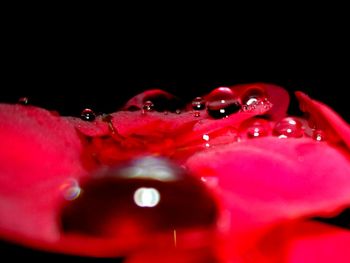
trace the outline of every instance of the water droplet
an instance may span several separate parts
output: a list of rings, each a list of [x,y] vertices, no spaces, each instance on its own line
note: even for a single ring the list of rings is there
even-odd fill
[[[143,113],[148,112],[150,112],[154,110],[154,106],[153,102],[148,100],[148,101],[145,102],[143,106]]]
[[[200,117],[201,113],[200,115],[200,111],[196,111],[198,110],[194,111],[194,117]]]
[[[90,177],[88,181],[81,185],[84,194],[68,202],[64,207],[61,214],[62,230],[67,233],[78,233],[91,236],[102,237],[117,237],[128,242],[131,238],[144,237],[160,231],[173,233],[173,229],[179,230],[192,227],[214,227],[218,213],[216,205],[212,197],[199,179],[187,174],[185,170],[164,159],[152,157],[147,157],[132,161],[124,165]],[[166,177],[164,178],[164,171],[166,171]]]
[[[292,117],[286,117],[275,124],[275,126],[272,133],[280,138],[297,138],[302,137],[304,132],[303,130],[303,126],[300,120],[297,119]]]
[[[175,113],[177,114],[181,114],[181,110],[180,109],[176,109]]]
[[[150,90],[145,92],[145,96],[143,99],[144,104],[147,102],[151,101],[153,105],[151,106],[151,110],[154,111],[163,112],[165,111],[174,112],[178,109],[182,109],[184,106],[184,101],[183,101],[177,97],[169,93],[162,90],[156,89],[154,90]]]
[[[18,99],[18,103],[24,105],[28,105],[29,101],[29,98],[27,97],[22,97]]]
[[[326,139],[326,135],[324,131],[320,130],[314,130],[312,134],[312,138],[317,141],[325,141]]]
[[[247,134],[248,138],[257,138],[267,136],[269,133],[269,129],[268,122],[265,120],[255,120],[254,122],[250,123],[248,127],[247,128]]]
[[[94,121],[96,117],[96,114],[90,109],[87,108],[83,110],[80,117],[81,117],[82,120],[89,121]]]
[[[76,179],[69,179],[63,183],[60,187],[61,193],[62,191],[63,196],[66,200],[70,201],[74,200],[79,197],[81,193],[81,189]]]
[[[194,100],[193,98],[192,105],[193,110],[204,110],[206,106],[205,105],[206,102],[205,101],[202,97],[196,97]]]
[[[241,108],[241,106],[236,95],[234,94],[232,90],[226,87],[219,87],[211,92],[208,96],[207,103],[207,108],[208,114],[212,117],[216,119],[227,117],[232,114],[238,112]]]

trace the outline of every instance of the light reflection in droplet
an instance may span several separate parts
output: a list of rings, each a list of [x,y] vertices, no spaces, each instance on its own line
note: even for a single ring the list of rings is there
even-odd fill
[[[160,201],[160,194],[158,190],[154,188],[150,188],[142,187],[140,188],[138,188],[134,193],[134,201],[137,206],[142,207],[153,207],[157,206]]]
[[[134,161],[133,165],[120,170],[120,176],[125,178],[144,179],[152,179],[162,181],[171,181],[178,180],[172,169],[168,166],[166,161],[160,158],[150,157],[146,157],[141,159]]]

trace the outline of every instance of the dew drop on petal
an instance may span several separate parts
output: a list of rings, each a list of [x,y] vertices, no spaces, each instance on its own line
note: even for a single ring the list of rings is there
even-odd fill
[[[82,192],[80,187],[79,184],[76,179],[67,179],[60,187],[60,189],[65,200],[71,201],[74,200],[80,196],[81,192]]]
[[[279,137],[280,138],[297,138],[302,137],[304,133],[303,126],[301,122],[301,121],[296,118],[291,117],[287,117],[277,122],[274,127],[273,132],[274,135]]]
[[[116,237],[127,242],[136,238],[146,237],[153,233],[163,232],[173,234],[174,228],[178,231],[195,227],[214,227],[218,214],[216,203],[207,189],[199,179],[188,174],[186,170],[172,163],[166,159],[155,157],[143,157],[129,162],[122,165],[91,176],[84,182],[80,183],[83,193],[79,197],[67,202],[61,212],[61,225],[64,233],[76,233],[96,237]]]
[[[202,97],[196,97],[194,100],[193,98],[192,105],[193,110],[204,110],[206,106],[205,105],[206,102],[205,101]]]
[[[18,99],[18,103],[24,105],[28,105],[29,103],[29,98],[27,97],[22,97]]]
[[[80,116],[82,120],[87,121],[94,121],[96,117],[96,115],[94,111],[90,109],[87,108],[82,111]]]
[[[241,108],[241,106],[239,102],[237,97],[230,88],[224,87],[219,87],[211,92],[208,96],[207,101],[207,111],[210,116],[216,119],[224,118],[227,117],[232,114],[238,112]]]
[[[175,113],[177,114],[181,114],[181,110],[180,109],[176,109]]]
[[[193,115],[195,116],[193,117],[200,117],[201,114],[200,111],[196,111],[198,110],[194,111]]]
[[[264,120],[257,120],[253,122],[247,127],[247,134],[248,138],[257,138],[267,136],[269,133],[269,129],[268,122]]]
[[[142,207],[155,207],[160,201],[160,194],[158,190],[156,188],[140,187],[134,193],[134,201],[137,206]]]
[[[320,130],[314,130],[312,134],[312,138],[317,141],[325,141],[326,139],[326,135],[324,131]]]
[[[148,112],[150,112],[154,110],[154,106],[153,102],[148,100],[149,101],[144,102],[142,110],[143,110],[143,113]]]

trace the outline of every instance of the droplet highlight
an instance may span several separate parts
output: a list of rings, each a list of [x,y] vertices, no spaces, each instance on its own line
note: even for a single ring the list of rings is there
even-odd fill
[[[96,115],[94,111],[90,109],[87,108],[82,111],[80,116],[82,120],[87,121],[94,121],[96,117]]]
[[[160,195],[159,191],[155,188],[139,187],[134,193],[134,201],[137,206],[142,207],[153,207],[157,206],[160,201]]]

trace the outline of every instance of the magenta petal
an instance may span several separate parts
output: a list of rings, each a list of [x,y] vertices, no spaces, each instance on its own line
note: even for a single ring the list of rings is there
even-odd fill
[[[251,140],[197,154],[191,157],[187,163],[189,170],[205,179],[212,178],[210,181],[216,182],[216,186],[213,190],[222,206],[225,233],[229,235],[231,242],[230,246],[239,250],[246,245],[251,245],[257,240],[258,236],[277,223],[302,217],[310,217],[320,215],[332,215],[350,204],[350,182],[349,178],[350,170],[349,154],[330,146],[326,143],[318,143],[308,138],[292,139],[279,139],[275,137],[268,137],[255,140]]]
[[[67,120],[53,115],[48,111],[34,107],[14,105],[0,105],[0,199],[0,233],[2,238],[30,245],[42,242],[52,243],[58,241],[60,232],[58,218],[60,202],[63,198],[62,187],[87,173],[82,158],[82,146],[76,130]]]
[[[336,113],[330,108],[326,105],[320,102],[314,100],[305,94],[301,92],[296,92],[296,95],[299,100],[301,109],[309,114],[313,125],[318,129],[324,130],[327,136],[332,141],[336,142],[343,141],[347,146],[350,150],[350,126]]]
[[[315,263],[325,263],[332,262],[337,263],[350,262],[350,252],[349,248],[350,240],[350,231],[316,222],[303,222],[305,223],[300,223],[295,226],[291,235],[289,238],[286,250],[286,262],[291,263],[298,263],[302,262]]]

